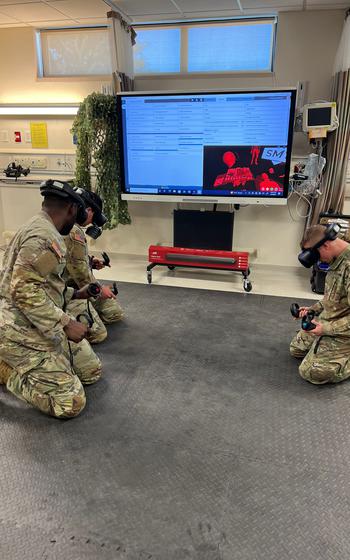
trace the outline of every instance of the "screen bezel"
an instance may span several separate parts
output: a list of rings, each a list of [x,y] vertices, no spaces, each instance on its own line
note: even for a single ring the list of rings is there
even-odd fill
[[[306,132],[323,129],[324,128],[328,129],[332,126],[335,121],[336,117],[336,106],[335,102],[319,102],[321,103],[316,103],[305,105],[303,109],[303,131]],[[316,109],[320,109],[331,108],[331,117],[329,123],[325,123],[318,125],[308,125],[308,115],[310,110]]]
[[[289,188],[289,177],[292,147],[297,88],[293,87],[279,87],[277,88],[264,88],[225,90],[197,90],[175,91],[151,91],[121,92],[117,93],[117,108],[118,128],[119,150],[119,159],[121,182],[121,198],[124,200],[163,202],[187,202],[205,204],[250,204],[273,205],[286,205]],[[176,96],[191,95],[197,95],[239,94],[270,93],[286,92],[291,94],[291,103],[289,127],[287,143],[286,168],[284,188],[282,197],[253,196],[204,195],[165,194],[129,193],[125,192],[124,142],[122,119],[122,98],[131,96],[135,97],[158,96],[165,96],[172,95]]]

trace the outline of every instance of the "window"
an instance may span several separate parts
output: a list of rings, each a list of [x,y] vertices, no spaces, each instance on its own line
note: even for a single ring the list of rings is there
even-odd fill
[[[168,28],[146,29],[141,29],[137,31],[136,45],[134,47],[134,67],[135,73],[143,73],[180,72],[180,48],[181,32],[180,28],[176,28],[166,27]]]
[[[111,65],[109,43],[108,28],[104,27],[98,28],[88,28],[45,30],[37,31],[37,46],[39,66],[39,77],[72,76],[99,75],[111,74]]]
[[[273,68],[273,60],[276,24],[276,18],[263,18],[252,20],[246,19],[224,22],[158,25],[143,25],[135,26],[137,34],[134,50],[134,65],[136,75],[151,74],[221,72],[271,72]]]

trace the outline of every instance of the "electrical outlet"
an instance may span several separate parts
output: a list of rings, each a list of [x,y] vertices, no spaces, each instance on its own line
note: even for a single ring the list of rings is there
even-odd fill
[[[28,157],[23,157],[15,158],[15,163],[20,165],[25,168],[36,169],[46,169],[47,167],[47,158],[36,157],[26,156]]]
[[[35,157],[31,157],[30,160],[29,167],[33,169],[47,169],[47,158]]]
[[[9,142],[9,134],[8,130],[0,130],[0,142]]]
[[[20,165],[24,168],[26,168],[30,167],[30,160],[29,158],[25,158],[21,157],[22,158],[15,158],[14,161],[16,165]]]

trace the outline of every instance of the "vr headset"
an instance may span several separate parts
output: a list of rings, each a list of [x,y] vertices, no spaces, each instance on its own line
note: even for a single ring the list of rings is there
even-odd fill
[[[80,225],[82,225],[86,222],[87,218],[87,213],[85,209],[85,205],[83,199],[77,191],[67,182],[49,179],[40,184],[40,192],[42,196],[52,196],[59,197],[76,204],[78,206],[76,222]]]
[[[333,223],[326,226],[324,237],[312,247],[303,250],[299,253],[298,258],[299,261],[304,267],[309,268],[315,264],[320,260],[320,254],[318,250],[326,241],[333,241],[337,236],[340,230],[339,224]]]
[[[103,225],[107,222],[107,218],[102,211],[102,200],[96,193],[82,189],[76,186],[74,189],[84,201],[85,208],[91,207],[93,211],[93,223],[87,228],[85,233],[94,239],[97,239],[102,233],[102,229]]]

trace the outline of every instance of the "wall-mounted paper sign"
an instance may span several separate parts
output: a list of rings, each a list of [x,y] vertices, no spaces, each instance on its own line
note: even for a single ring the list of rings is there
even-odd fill
[[[46,122],[30,122],[31,139],[32,143],[32,148],[48,148],[47,126]]]

